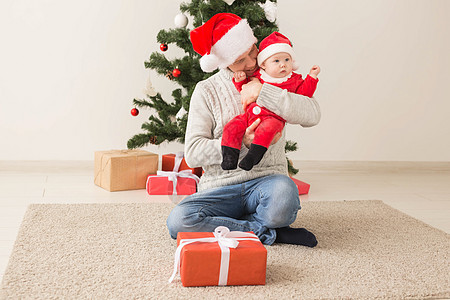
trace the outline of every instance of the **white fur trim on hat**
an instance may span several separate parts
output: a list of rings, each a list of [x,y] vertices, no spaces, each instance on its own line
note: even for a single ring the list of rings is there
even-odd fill
[[[239,23],[234,26],[219,40],[211,47],[211,54],[203,56],[200,60],[201,68],[206,72],[210,72],[218,68],[225,68],[235,62],[237,58],[246,52],[253,44],[257,43],[257,41],[250,26],[246,20],[242,19]]]
[[[295,54],[292,47],[289,44],[285,43],[275,43],[277,44],[272,44],[268,46],[261,51],[259,53],[257,57],[258,64],[260,67],[262,63],[271,56],[277,53],[281,53],[282,52],[287,53],[291,56],[293,63],[293,70],[294,70],[298,69],[298,65],[296,63]]]

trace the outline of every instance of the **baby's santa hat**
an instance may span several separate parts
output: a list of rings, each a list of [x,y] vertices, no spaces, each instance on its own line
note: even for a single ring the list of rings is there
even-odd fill
[[[251,46],[257,42],[252,30],[247,21],[234,14],[228,13],[219,13],[210,18],[206,23],[190,32],[190,37],[194,50],[202,56],[200,60],[200,65],[203,71],[207,72],[211,72],[218,68],[225,68],[234,63],[236,59],[250,49]]]
[[[289,39],[285,36],[278,32],[274,32],[262,40],[259,46],[259,53],[257,57],[258,65],[260,66],[267,59],[274,54],[284,52],[290,54],[293,62],[293,70],[297,70],[298,66],[295,59],[295,54],[292,47],[292,44]]]

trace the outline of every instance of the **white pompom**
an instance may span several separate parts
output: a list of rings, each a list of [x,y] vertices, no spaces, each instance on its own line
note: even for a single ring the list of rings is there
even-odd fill
[[[212,54],[208,54],[210,55],[204,55],[200,60],[200,64],[201,68],[203,71],[208,73],[213,71],[217,69],[220,63],[220,61],[218,57]]]
[[[182,13],[180,13],[176,15],[174,19],[175,26],[178,28],[182,28],[186,27],[188,23],[188,19],[187,16]]]

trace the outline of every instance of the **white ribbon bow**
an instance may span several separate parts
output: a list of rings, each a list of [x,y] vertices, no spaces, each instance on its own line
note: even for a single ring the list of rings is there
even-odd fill
[[[177,181],[178,177],[189,178],[191,178],[195,180],[198,185],[199,179],[198,175],[192,174],[192,170],[184,170],[179,172],[169,171],[157,171],[157,176],[167,176],[169,181],[173,181],[173,195],[177,195],[177,188],[176,190],[177,185]]]
[[[182,152],[177,152],[175,156],[175,160],[174,165],[173,172],[178,172],[180,166],[184,156],[184,152],[180,151]]]
[[[195,180],[197,185],[199,182],[199,177],[191,172],[193,171],[191,170],[186,170],[178,171],[185,153],[179,151],[176,155],[175,160],[173,171],[157,171],[157,172],[156,176],[149,176],[149,178],[152,177],[162,177],[160,176],[168,177],[168,180],[173,182],[173,195],[177,195],[177,181],[178,177],[189,178],[191,178]]]
[[[179,244],[176,250],[175,255],[174,269],[172,274],[169,280],[169,284],[173,281],[177,273],[180,271],[181,261],[180,257],[182,248],[187,245],[192,243],[199,242],[205,242],[212,243],[217,242],[221,249],[221,258],[219,276],[219,280],[218,285],[227,285],[230,256],[230,248],[237,248],[240,240],[251,240],[259,242],[259,238],[255,234],[251,233],[244,232],[238,231],[230,231],[228,227],[222,226],[218,226],[213,233],[214,237],[201,238],[189,239],[182,239]]]

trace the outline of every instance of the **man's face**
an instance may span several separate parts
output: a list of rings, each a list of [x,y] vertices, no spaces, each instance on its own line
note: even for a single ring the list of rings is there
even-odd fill
[[[251,46],[246,52],[237,58],[235,62],[228,67],[231,71],[236,72],[242,71],[246,73],[247,76],[251,76],[258,67],[257,62],[258,49],[257,49],[256,45]]]
[[[276,78],[282,78],[286,76],[291,73],[293,68],[292,65],[293,65],[291,56],[287,53],[281,52],[282,53],[277,53],[273,55],[268,58],[261,64],[261,68],[270,76]]]

